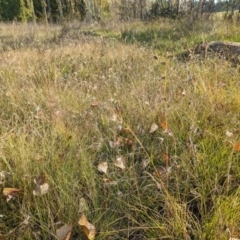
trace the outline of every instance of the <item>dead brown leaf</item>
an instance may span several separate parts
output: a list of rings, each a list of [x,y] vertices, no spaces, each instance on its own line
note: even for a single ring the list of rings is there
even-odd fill
[[[168,126],[166,122],[159,122],[159,124],[163,130],[167,130],[168,128]]]
[[[73,228],[72,224],[65,224],[65,225],[56,230],[56,235],[58,239],[59,240],[70,240],[72,229]]]
[[[48,193],[49,189],[50,188],[48,183],[45,183],[45,175],[44,173],[40,173],[42,174],[38,177],[34,179],[34,183],[36,184],[35,189],[33,191],[33,195],[38,196],[44,195],[44,194]]]
[[[112,185],[117,185],[117,181],[115,181],[110,178],[103,178],[103,180],[104,184],[109,186]]]
[[[132,147],[133,143],[133,141],[131,139],[122,137],[123,136],[118,136],[116,140],[117,141],[109,141],[109,143],[110,147],[114,149],[114,148],[123,147],[128,147],[128,148]]]
[[[83,212],[82,214],[78,222],[78,223],[82,228],[82,229],[84,232],[86,236],[89,240],[93,240],[95,239],[96,231],[95,226],[87,220],[86,216]]]
[[[102,162],[98,164],[98,171],[102,172],[106,174],[108,169],[108,163],[106,162]]]
[[[35,184],[40,185],[44,184],[46,179],[45,174],[43,173],[41,173],[38,177],[34,179]]]
[[[123,156],[119,156],[119,158],[118,156],[114,162],[114,165],[117,167],[122,169],[123,170],[127,169],[126,168],[126,158]]]
[[[238,151],[239,153],[240,151],[240,143],[238,142],[239,143],[235,143],[233,146],[234,150]]]
[[[169,154],[165,153],[167,152],[162,152],[162,157],[165,164],[167,167],[169,164],[170,158]]]
[[[22,189],[14,188],[4,188],[3,190],[3,194],[6,198],[7,196],[7,202],[8,202],[12,199],[13,199],[18,196],[18,195],[21,190]]]

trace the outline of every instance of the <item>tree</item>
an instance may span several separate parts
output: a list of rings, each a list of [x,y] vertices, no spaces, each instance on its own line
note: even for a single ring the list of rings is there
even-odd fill
[[[1,14],[2,20],[9,21],[16,20],[17,17],[19,12],[20,5],[18,0],[1,0],[0,5],[1,3]]]

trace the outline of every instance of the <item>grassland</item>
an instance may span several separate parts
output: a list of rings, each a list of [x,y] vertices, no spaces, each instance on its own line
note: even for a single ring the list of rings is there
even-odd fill
[[[240,239],[240,122],[239,67],[216,57],[179,62],[174,55],[203,41],[219,40],[240,41],[240,27],[236,24],[220,21],[200,21],[193,23],[182,21],[159,20],[152,22],[114,23],[104,26],[73,23],[62,26],[44,26],[25,24],[0,24],[0,31],[0,105],[1,109],[0,116],[0,239],[57,239],[56,231],[65,224],[72,224],[71,239],[88,239],[78,222],[83,212],[96,229],[96,239],[127,239],[132,240],[157,239]]]

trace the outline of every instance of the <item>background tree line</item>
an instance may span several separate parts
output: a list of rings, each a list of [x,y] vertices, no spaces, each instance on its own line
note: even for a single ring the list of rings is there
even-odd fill
[[[61,21],[64,19],[70,19],[91,20],[89,19],[101,20],[112,17],[125,21],[135,19],[145,20],[156,17],[170,17],[174,18],[180,15],[184,15],[197,17],[201,16],[205,13],[209,15],[213,12],[218,11],[226,11],[226,14],[231,18],[234,14],[235,10],[238,10],[238,14],[240,14],[240,0],[230,0],[217,2],[213,0],[0,0],[0,19],[3,21],[42,21],[46,23],[52,23]]]

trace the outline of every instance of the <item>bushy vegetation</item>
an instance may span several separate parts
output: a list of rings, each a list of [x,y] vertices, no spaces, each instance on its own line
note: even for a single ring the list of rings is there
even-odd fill
[[[240,197],[239,193],[240,167],[239,83],[239,67],[224,59],[212,56],[206,59],[194,58],[190,61],[180,61],[174,56],[202,41],[217,40],[236,40],[240,34],[240,27],[221,22],[201,22],[191,25],[186,21],[160,20],[147,23],[140,22],[89,26],[77,23],[69,25],[48,27],[27,24],[1,25],[0,93],[0,134],[0,239],[69,239],[65,234],[59,235],[59,228],[66,226],[65,231],[71,233],[71,239],[93,239],[91,227],[96,229],[95,239],[227,239],[240,238],[239,227]],[[90,223],[81,227],[83,212]]]
[[[239,0],[226,1],[198,0],[200,1],[191,0],[177,1],[169,0],[136,0],[132,1],[128,0],[114,0],[110,1],[106,0],[0,0],[0,20],[3,21],[26,22],[38,22],[46,24],[58,23],[62,23],[66,21],[76,19],[87,22],[96,21],[103,23],[112,21],[113,19],[122,21],[137,20],[144,20],[155,19],[160,17],[164,17],[174,19],[184,16],[189,18],[190,22],[192,19],[196,20],[200,17],[204,17],[208,18],[215,12],[220,12],[225,11],[225,18],[231,20],[237,17],[239,20]]]

